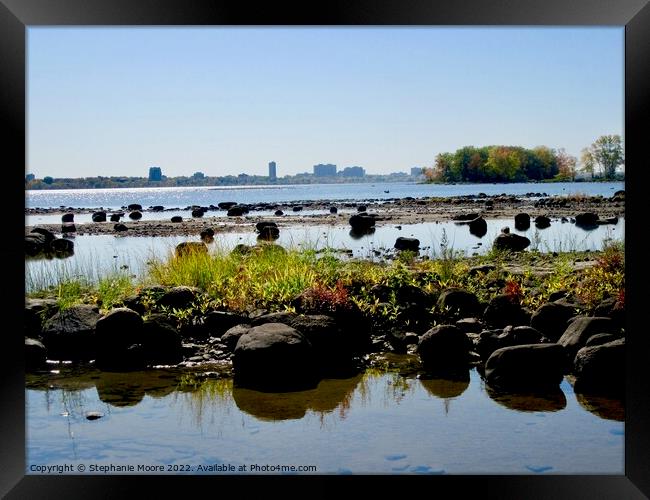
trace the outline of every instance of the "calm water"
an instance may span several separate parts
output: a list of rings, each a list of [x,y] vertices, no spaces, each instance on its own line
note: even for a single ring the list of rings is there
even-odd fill
[[[33,466],[70,464],[75,475],[80,464],[90,473],[90,466],[133,465],[191,467],[189,474],[198,474],[197,466],[218,464],[251,469],[251,464],[315,466],[318,474],[380,473],[397,474],[624,474],[624,416],[621,402],[576,396],[566,380],[555,394],[533,397],[499,397],[489,392],[474,369],[466,381],[422,380],[391,374],[365,374],[346,380],[323,380],[317,389],[296,393],[268,394],[232,387],[231,380],[211,380],[199,385],[180,386],[178,373],[155,371],[128,374],[92,372],[74,375],[27,376],[26,473],[37,473]],[[88,412],[100,412],[104,417],[92,421],[85,418]]]
[[[284,202],[311,200],[351,200],[438,196],[443,197],[477,194],[481,192],[491,195],[503,194],[520,195],[531,192],[552,195],[561,195],[579,193],[609,197],[617,190],[624,189],[624,182],[600,183],[530,183],[445,185],[419,184],[412,182],[397,183],[325,184],[284,186],[214,187],[105,189],[26,191],[26,208],[57,208],[61,206],[81,208],[102,207],[106,209],[116,209],[136,202],[144,207],[159,205],[182,208],[193,205],[215,205],[224,201],[234,201],[239,203]]]
[[[505,225],[509,225],[511,231],[527,236],[535,247],[544,252],[575,250],[600,250],[605,240],[624,240],[625,220],[620,218],[617,225],[604,225],[588,232],[572,224],[553,221],[551,227],[537,231],[534,226],[524,232],[514,230],[512,221],[488,220],[488,232],[482,239],[470,234],[468,226],[448,222],[405,225],[379,225],[373,234],[360,237],[351,237],[349,226],[331,226],[281,227],[280,238],[275,242],[287,248],[321,248],[351,249],[353,256],[376,261],[390,255],[397,236],[416,237],[421,241],[421,254],[434,258],[440,255],[444,233],[448,241],[448,247],[467,256],[474,254],[483,254],[490,250],[494,239]],[[200,241],[199,236],[145,237],[125,237],[109,235],[87,235],[74,237],[75,251],[73,256],[63,259],[30,259],[26,261],[26,285],[28,290],[45,282],[51,283],[56,276],[65,273],[69,275],[77,274],[92,278],[111,272],[123,270],[135,275],[140,275],[146,270],[146,262],[154,257],[165,257],[173,253],[175,246],[182,241]],[[252,245],[256,243],[256,233],[219,233],[216,225],[217,232],[214,243],[209,245],[213,252],[218,249],[230,250],[240,243]]]

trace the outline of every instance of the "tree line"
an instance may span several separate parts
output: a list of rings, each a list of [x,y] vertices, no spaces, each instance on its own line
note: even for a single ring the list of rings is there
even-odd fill
[[[592,179],[600,178],[609,180],[617,178],[617,168],[625,163],[621,138],[617,135],[600,136],[590,147],[582,149],[580,169],[577,158],[567,153],[563,148],[557,149],[541,146],[531,149],[515,146],[492,145],[483,147],[467,146],[459,149],[452,153],[448,152],[437,154],[433,167],[423,169],[423,173],[429,182],[439,182],[443,183],[460,182],[482,183],[487,182],[519,182],[553,180],[560,181],[574,181],[579,171],[590,173]]]

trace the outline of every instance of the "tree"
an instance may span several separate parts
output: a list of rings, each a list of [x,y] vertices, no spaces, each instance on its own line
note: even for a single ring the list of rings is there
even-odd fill
[[[43,178],[43,182],[46,184],[51,185],[53,183],[54,179],[50,176],[47,176]]]
[[[569,179],[574,181],[576,176],[576,170],[577,158],[567,153],[564,148],[560,148],[556,153],[557,162],[558,168],[558,178],[565,179]]]
[[[606,135],[598,138],[590,147],[592,157],[602,170],[603,174],[606,179],[614,179],[617,167],[624,163],[624,156],[621,138],[619,135]]]
[[[590,148],[583,148],[581,152],[581,157],[582,171],[590,174],[592,179],[594,178],[595,161],[592,152]]]

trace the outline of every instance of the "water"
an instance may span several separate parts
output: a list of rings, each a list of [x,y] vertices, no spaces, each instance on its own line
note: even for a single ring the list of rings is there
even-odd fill
[[[421,254],[434,258],[440,254],[444,230],[449,248],[462,255],[484,254],[491,249],[493,240],[504,226],[509,225],[512,232],[524,235],[532,241],[531,247],[546,252],[576,250],[600,250],[606,240],[624,240],[625,220],[621,218],[616,225],[604,225],[588,232],[572,224],[554,220],[550,228],[538,230],[533,226],[528,231],[515,231],[512,221],[500,220],[487,220],[488,232],[484,237],[480,238],[470,234],[468,226],[449,222],[378,226],[373,234],[357,237],[350,236],[350,226],[331,226],[325,225],[281,227],[280,238],[275,242],[286,248],[313,249],[333,248],[350,250],[353,257],[371,260],[380,260],[390,255],[396,239],[401,236],[418,238],[421,243]],[[55,282],[55,277],[63,274],[84,276],[91,279],[119,271],[124,271],[139,277],[146,271],[146,262],[154,258],[165,258],[173,253],[175,246],[182,241],[200,241],[198,236],[146,237],[127,237],[108,235],[86,235],[74,237],[75,251],[73,256],[63,259],[30,259],[26,261],[27,291],[36,286]],[[214,243],[208,245],[211,251],[219,249],[229,251],[239,243],[254,245],[258,236],[253,232],[220,232],[215,225],[217,232]]]
[[[324,184],[279,186],[254,186],[160,188],[52,190],[26,191],[26,208],[57,208],[61,206],[80,208],[102,207],[108,210],[115,210],[133,203],[141,204],[144,208],[157,205],[181,208],[193,205],[216,205],[220,202],[231,201],[242,203],[274,203],[313,200],[349,200],[382,199],[411,197],[444,197],[477,194],[481,192],[491,195],[503,194],[522,195],[530,192],[554,195],[565,195],[579,193],[609,197],[616,191],[624,188],[624,182],[593,183],[589,182],[573,183],[523,183],[501,184],[466,184],[450,185],[418,184],[414,182],[394,183]]]
[[[197,465],[227,465],[250,472],[251,465],[315,466],[319,474],[624,474],[624,419],[622,402],[574,395],[571,385],[564,380],[556,393],[542,397],[500,397],[490,393],[474,369],[466,381],[420,380],[393,374],[365,374],[343,380],[323,380],[316,390],[272,395],[233,387],[231,380],[210,380],[202,384],[179,386],[178,372],[153,370],[139,373],[104,373],[96,371],[27,377],[26,473],[35,474],[35,465],[71,464],[75,475],[80,464],[90,473],[90,466],[131,465],[163,466],[165,473],[177,473],[188,465],[188,474],[198,474]],[[103,418],[90,421],[84,417],[89,410],[103,413]]]

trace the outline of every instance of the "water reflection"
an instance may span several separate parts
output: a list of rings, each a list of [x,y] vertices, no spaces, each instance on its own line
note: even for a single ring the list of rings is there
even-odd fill
[[[458,377],[451,379],[438,378],[428,379],[420,379],[421,384],[428,393],[436,398],[445,399],[455,398],[463,394],[470,384],[469,372],[466,378]]]
[[[624,401],[620,399],[613,399],[599,396],[584,394],[576,394],[576,399],[580,406],[591,413],[603,419],[618,421],[625,421],[625,410]]]
[[[567,405],[566,397],[560,388],[555,391],[551,391],[540,393],[512,393],[497,391],[486,384],[485,388],[488,395],[492,400],[509,409],[521,412],[556,412],[565,409]]]
[[[339,418],[344,419],[349,409],[354,392],[363,376],[359,375],[349,379],[326,379],[321,381],[317,388],[311,390],[286,393],[266,393],[242,388],[234,387],[232,391],[233,400],[240,410],[261,420],[268,421],[302,419],[308,411],[320,413],[330,413],[339,408]]]

